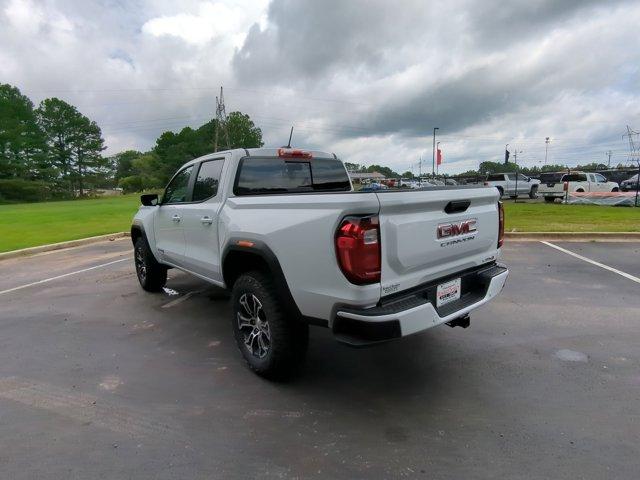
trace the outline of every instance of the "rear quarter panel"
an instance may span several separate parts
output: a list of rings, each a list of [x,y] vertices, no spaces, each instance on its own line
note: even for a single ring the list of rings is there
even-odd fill
[[[352,284],[344,277],[337,263],[334,242],[336,229],[344,216],[352,214],[377,214],[380,207],[375,193],[345,193],[233,196],[228,198],[221,212],[219,228],[220,244],[223,251],[232,237],[265,242],[277,257],[292,295],[303,315],[330,320],[334,305],[344,303],[365,307],[374,306],[380,298],[380,284],[360,286]]]

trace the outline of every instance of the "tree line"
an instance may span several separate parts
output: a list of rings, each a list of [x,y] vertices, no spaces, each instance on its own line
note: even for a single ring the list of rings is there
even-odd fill
[[[197,128],[186,127],[177,133],[169,131],[162,133],[151,150],[144,152],[130,150],[108,157],[103,155],[105,144],[101,130],[97,123],[81,113],[76,107],[58,98],[47,98],[37,106],[15,86],[0,83],[0,202],[37,201],[83,197],[100,188],[121,187],[126,193],[164,187],[178,167],[191,159],[214,151],[214,138],[217,121],[212,120]],[[262,146],[262,132],[247,115],[240,112],[232,112],[228,117],[227,124],[231,148],[249,148]]]
[[[11,85],[0,84],[0,200],[29,201],[63,197],[82,196],[93,179],[106,173],[108,161],[100,154],[104,149],[104,140],[97,124],[79,112],[77,108],[57,98],[44,99],[36,109],[31,100]]]

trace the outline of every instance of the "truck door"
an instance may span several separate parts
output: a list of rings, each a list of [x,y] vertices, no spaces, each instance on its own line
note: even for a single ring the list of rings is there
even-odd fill
[[[594,176],[597,183],[596,183],[598,190],[599,191],[606,192],[610,191],[609,185],[607,184],[607,180],[603,175],[596,173],[595,172]]]
[[[190,165],[177,173],[171,180],[166,188],[161,203],[158,208],[154,224],[156,244],[161,259],[175,265],[182,265],[185,249],[185,239],[182,224],[182,213],[181,208],[189,199],[190,195],[189,191],[193,165]]]
[[[225,163],[225,156],[203,161],[197,165],[191,202],[183,206],[183,226],[186,246],[184,262],[187,269],[195,273],[202,275],[215,282],[222,282],[218,225],[218,215],[222,205],[222,193],[220,187],[220,181]]]
[[[515,180],[516,178],[514,173],[508,173],[510,174],[505,174],[505,194],[510,195],[514,195],[516,194],[515,187]]]

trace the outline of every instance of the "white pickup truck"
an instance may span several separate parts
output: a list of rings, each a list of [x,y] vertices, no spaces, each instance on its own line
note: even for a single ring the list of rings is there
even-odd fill
[[[564,198],[566,192],[572,193],[575,192],[581,193],[588,192],[615,192],[619,191],[619,186],[617,183],[608,181],[604,176],[598,173],[588,173],[576,171],[575,172],[567,173],[561,176],[559,181],[551,181],[541,184],[538,190],[539,194],[543,196],[546,202],[554,202],[556,198]]]
[[[532,179],[522,174],[513,172],[514,173],[497,173],[488,175],[487,179],[484,184],[488,186],[493,186],[499,191],[501,197],[505,195],[515,198],[520,195],[526,194],[532,199],[537,198],[540,181],[536,179]]]
[[[329,327],[338,341],[357,346],[376,343],[408,335],[445,323],[454,326],[469,326],[469,313],[501,292],[509,271],[497,262],[503,239],[503,213],[496,189],[483,187],[431,187],[419,190],[354,191],[343,163],[330,153],[283,148],[279,149],[239,149],[211,154],[193,160],[181,167],[169,183],[161,199],[155,194],[143,195],[131,228],[137,277],[144,290],[161,291],[167,279],[167,269],[175,267],[232,292],[233,329],[239,349],[252,370],[270,378],[284,376],[301,362],[307,349],[309,324]]]

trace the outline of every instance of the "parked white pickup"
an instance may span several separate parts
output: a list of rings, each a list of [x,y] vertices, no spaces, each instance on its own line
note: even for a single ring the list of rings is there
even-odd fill
[[[496,187],[502,196],[506,195],[515,198],[519,195],[527,195],[533,199],[537,197],[540,181],[518,173],[516,178],[516,173],[498,173],[494,174],[490,174],[486,180],[485,185]]]
[[[557,198],[563,198],[566,192],[615,192],[619,191],[619,185],[614,182],[610,182],[602,175],[598,173],[588,173],[576,171],[563,175],[559,182],[542,183],[539,188],[539,194],[543,196],[546,202],[552,202]]]

